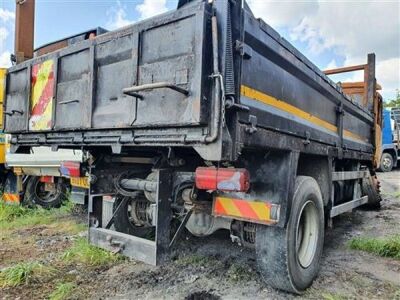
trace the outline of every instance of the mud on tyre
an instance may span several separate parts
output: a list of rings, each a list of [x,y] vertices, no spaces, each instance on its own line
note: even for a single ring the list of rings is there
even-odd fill
[[[273,287],[293,293],[300,293],[310,286],[317,275],[319,268],[323,247],[324,237],[324,209],[322,197],[320,189],[316,181],[312,177],[304,176],[296,177],[294,193],[291,210],[287,226],[283,228],[272,226],[258,225],[256,235],[256,253],[259,270],[264,280]]]

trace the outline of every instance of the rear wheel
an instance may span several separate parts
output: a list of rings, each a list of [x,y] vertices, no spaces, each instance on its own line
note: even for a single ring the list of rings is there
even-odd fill
[[[389,153],[383,153],[381,159],[380,166],[380,170],[384,172],[389,172],[392,170],[393,166],[393,158],[391,154]]]
[[[24,203],[31,204],[31,203],[39,205],[45,208],[56,208],[60,207],[67,197],[67,185],[64,180],[60,177],[55,177],[53,183],[45,183],[40,181],[40,177],[33,177],[29,177],[26,187],[24,199]]]
[[[375,173],[374,175],[367,176],[369,177],[362,180],[362,194],[368,196],[368,202],[363,207],[371,209],[380,209],[381,205],[382,198],[380,194],[380,183]]]
[[[300,293],[310,286],[317,275],[319,268],[323,247],[324,235],[324,208],[320,189],[316,181],[312,177],[302,176],[297,176],[295,184],[295,192],[293,197],[292,206],[287,226],[283,228],[271,226],[258,225],[256,235],[256,251],[258,267],[262,276],[267,283],[276,288],[295,293]]]

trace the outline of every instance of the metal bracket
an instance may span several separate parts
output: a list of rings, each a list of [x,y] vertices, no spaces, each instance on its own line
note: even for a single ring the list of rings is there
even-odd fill
[[[305,138],[307,139],[303,140],[303,144],[306,146],[310,144],[312,142],[310,141],[311,135],[309,131],[306,131],[305,134]]]
[[[235,43],[235,49],[243,58],[244,59],[251,59],[253,50],[252,49],[251,47],[238,40],[236,40]]]
[[[93,226],[89,227],[89,239],[91,243],[101,248],[120,253],[135,259],[149,264],[156,265],[164,262],[168,259],[170,240],[170,223],[172,219],[171,202],[169,198],[172,193],[171,171],[168,169],[157,170],[157,179],[154,180],[157,182],[156,197],[156,217],[155,236],[153,240],[148,239],[127,234],[108,229],[112,223],[111,219],[104,229]],[[93,211],[94,204],[89,204],[89,210]],[[122,203],[115,209],[117,210],[121,208]]]
[[[332,207],[330,214],[330,216],[331,218],[350,210],[351,210],[360,206],[367,203],[368,201],[368,196],[364,196],[362,197],[357,199]]]
[[[246,132],[250,134],[252,134],[256,132],[257,132],[257,126],[256,128],[257,122],[257,117],[253,115],[249,115],[249,120],[250,126],[245,129]]]
[[[250,108],[248,106],[241,104],[233,102],[231,99],[227,99],[225,105],[227,109],[237,110],[249,112],[250,110]]]
[[[179,237],[186,225],[186,224],[188,221],[193,212],[193,210],[189,210],[184,217],[182,221],[172,239],[169,245],[170,249],[173,246]]]
[[[114,218],[115,216],[127,201],[128,199],[128,197],[124,197],[123,199],[115,210],[112,216],[104,228],[107,229],[108,229],[112,226],[114,222]]]

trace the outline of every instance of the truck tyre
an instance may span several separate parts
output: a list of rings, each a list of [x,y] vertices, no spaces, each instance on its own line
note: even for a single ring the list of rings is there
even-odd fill
[[[133,199],[128,197],[129,199],[123,203],[121,208],[116,212],[117,208],[124,198],[124,196],[118,196],[114,203],[113,212],[115,213],[114,218],[114,226],[116,231],[132,235],[143,238],[150,238],[154,236],[155,228],[151,226],[136,226],[132,220],[131,214],[132,204]]]
[[[392,170],[393,166],[393,156],[389,153],[385,152],[384,154],[383,152],[380,163],[380,167],[379,169],[383,172],[389,172]]]
[[[286,228],[272,226],[258,225],[256,232],[256,249],[257,263],[260,272],[264,280],[273,287],[286,291],[299,294],[311,285],[318,273],[320,264],[320,259],[322,254],[324,239],[324,207],[321,192],[318,184],[314,178],[306,176],[298,176],[296,179],[294,192],[289,219]]]
[[[29,177],[27,182],[26,187],[24,198],[24,203],[28,205],[33,204],[39,205],[44,208],[57,208],[61,206],[63,202],[67,199],[67,185],[62,177],[54,177],[54,191],[45,191],[45,183],[41,182],[39,177],[33,176]]]
[[[364,195],[368,196],[368,200],[367,204],[363,205],[364,208],[370,209],[377,210],[381,208],[381,204],[382,198],[380,194],[380,185],[377,177],[375,173],[374,175],[370,175],[368,178],[364,178],[362,181],[362,193],[363,197]]]

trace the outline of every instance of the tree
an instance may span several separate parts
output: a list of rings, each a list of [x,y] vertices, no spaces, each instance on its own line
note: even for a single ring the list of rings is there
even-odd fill
[[[396,89],[396,98],[391,100],[386,101],[385,100],[383,104],[384,108],[387,108],[400,107],[400,89]]]

